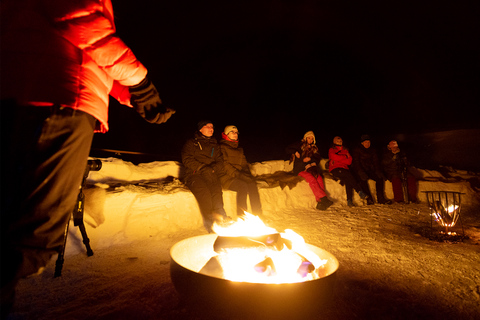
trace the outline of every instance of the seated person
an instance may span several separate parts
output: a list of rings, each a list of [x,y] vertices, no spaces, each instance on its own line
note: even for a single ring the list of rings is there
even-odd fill
[[[319,210],[325,210],[333,204],[333,203],[326,195],[323,179],[319,169],[319,162],[321,158],[316,145],[315,135],[312,131],[308,131],[304,136],[302,140],[292,144],[286,148],[286,152],[293,158],[290,160],[294,162],[293,173],[302,177],[308,182],[317,202],[316,208]]]
[[[371,147],[371,141],[369,135],[361,135],[361,143],[353,151],[352,172],[359,182],[363,190],[368,196],[367,204],[374,204],[373,200],[367,180],[371,179],[375,181],[376,187],[377,202],[380,204],[392,204],[391,200],[385,198],[385,193],[384,189],[385,185],[384,178],[377,153],[375,149]]]
[[[344,147],[342,137],[336,136],[333,140],[333,146],[329,150],[329,171],[334,177],[339,179],[345,186],[347,201],[348,206],[352,207],[354,206],[353,199],[353,190],[357,191],[362,200],[366,200],[367,196],[362,189],[360,185],[350,172],[349,167],[352,162],[352,158],[347,148]]]
[[[206,119],[197,123],[198,131],[194,132],[194,137],[186,141],[181,152],[182,162],[186,169],[185,176],[185,184],[191,190],[197,201],[204,221],[204,225],[208,232],[212,233],[212,227],[214,222],[221,223],[228,218],[224,209],[223,196],[222,188],[218,176],[223,170],[223,157],[216,139],[213,137],[214,127],[212,123]]]
[[[249,169],[247,160],[244,154],[243,148],[239,147],[239,132],[236,126],[230,125],[225,127],[220,144],[220,149],[222,153],[224,170],[220,178],[223,189],[237,192],[237,216],[242,217],[247,209],[247,195],[249,198],[252,211],[251,213],[258,216],[262,216],[262,209],[257,184]]]
[[[415,176],[410,171],[411,168],[407,160],[406,155],[399,147],[397,141],[391,140],[387,146],[382,158],[382,166],[387,179],[391,182],[394,195],[394,202],[418,202],[417,195],[417,182]],[[408,191],[405,195],[403,190],[404,186]]]

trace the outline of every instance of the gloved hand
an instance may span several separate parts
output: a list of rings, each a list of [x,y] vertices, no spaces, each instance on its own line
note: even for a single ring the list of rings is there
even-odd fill
[[[250,182],[254,180],[254,177],[251,175],[247,173],[240,171],[239,170],[238,176],[237,174],[236,178],[246,182]]]
[[[148,122],[159,124],[166,122],[176,111],[172,109],[164,106],[155,87],[151,81],[147,77],[136,85],[128,87],[131,95],[131,103],[139,114]]]

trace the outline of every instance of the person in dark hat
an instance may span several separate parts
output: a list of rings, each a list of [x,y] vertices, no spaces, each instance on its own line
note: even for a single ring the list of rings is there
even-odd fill
[[[182,162],[185,168],[185,184],[193,193],[197,201],[204,221],[204,225],[208,232],[213,232],[212,227],[214,223],[220,224],[226,221],[230,220],[224,209],[223,194],[221,184],[218,177],[223,171],[223,159],[220,147],[213,135],[214,131],[214,127],[211,121],[207,120],[200,120],[197,125],[198,130],[194,133],[194,137],[186,141],[181,152]]]
[[[362,189],[368,195],[367,202],[369,205],[374,203],[372,195],[369,187],[368,180],[371,179],[375,181],[377,201],[380,204],[390,204],[393,202],[385,197],[385,178],[382,172],[377,152],[374,148],[371,147],[371,140],[369,135],[361,135],[360,144],[352,151],[352,172],[361,185]]]

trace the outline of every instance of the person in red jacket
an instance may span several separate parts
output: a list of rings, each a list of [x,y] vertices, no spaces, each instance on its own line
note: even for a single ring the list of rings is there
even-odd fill
[[[348,206],[354,206],[353,199],[353,190],[357,191],[359,195],[362,200],[368,200],[367,196],[356,179],[354,178],[349,169],[349,167],[352,163],[352,158],[347,148],[344,147],[342,137],[336,136],[333,140],[333,146],[329,150],[329,171],[333,176],[341,181],[341,183],[345,185]]]
[[[1,4],[1,94],[1,225],[1,283],[2,317],[7,313],[12,302],[14,289],[18,279],[39,272],[63,246],[65,227],[71,215],[85,170],[94,132],[106,132],[108,128],[108,110],[109,94],[124,104],[135,109],[147,121],[158,124],[167,121],[175,111],[164,106],[155,87],[147,77],[147,69],[138,61],[133,53],[116,34],[112,4],[110,0],[65,1],[61,0],[34,0],[30,1],[4,0]]]

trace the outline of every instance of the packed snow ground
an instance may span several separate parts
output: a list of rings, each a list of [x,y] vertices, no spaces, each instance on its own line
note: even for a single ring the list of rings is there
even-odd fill
[[[327,250],[336,256],[340,263],[334,295],[334,306],[321,315],[314,315],[311,319],[471,319],[480,318],[480,201],[479,176],[468,172],[450,170],[448,177],[435,171],[417,170],[422,178],[419,182],[419,204],[364,205],[357,194],[354,199],[358,206],[354,208],[347,207],[344,187],[329,177],[325,178],[327,192],[335,204],[326,211],[315,210],[316,202],[307,183],[303,180],[294,187],[276,185],[262,180],[258,181],[266,224],[280,230],[291,229],[303,236],[307,242]],[[42,275],[23,280],[18,285],[16,306],[8,319],[202,319],[202,315],[193,313],[179,303],[179,298],[169,277],[169,248],[180,240],[197,235],[206,234],[195,198],[181,181],[183,174],[181,165],[173,161],[145,163],[137,165],[114,158],[102,159],[102,170],[89,172],[88,187],[84,191],[86,198],[84,220],[94,255],[87,258],[79,229],[71,224],[62,276],[54,279],[55,259]],[[462,222],[467,238],[460,242],[429,240],[430,214],[423,191],[454,191],[462,193]],[[257,176],[290,170],[288,163],[283,161],[269,161],[251,164],[252,173]],[[226,213],[235,219],[236,197],[234,192],[224,191]],[[393,199],[391,184],[386,182],[386,196]],[[234,319],[236,315],[219,315],[220,319]],[[374,195],[374,181],[370,181],[371,190]]]

